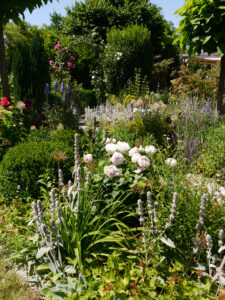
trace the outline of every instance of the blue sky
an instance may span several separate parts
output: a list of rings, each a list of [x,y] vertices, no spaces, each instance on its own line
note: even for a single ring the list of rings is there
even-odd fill
[[[48,25],[50,24],[50,13],[53,13],[54,11],[63,15],[65,15],[66,12],[64,8],[67,6],[71,6],[73,5],[75,1],[73,0],[53,0],[53,2],[48,4],[44,6],[39,9],[34,10],[32,14],[30,14],[28,10],[25,13],[25,20],[33,25],[37,25],[40,26],[44,23]],[[161,7],[162,7],[162,12],[166,19],[173,22],[176,27],[178,27],[179,20],[174,14],[174,13],[178,8],[182,7],[185,2],[185,0],[151,0],[151,2],[156,4]]]

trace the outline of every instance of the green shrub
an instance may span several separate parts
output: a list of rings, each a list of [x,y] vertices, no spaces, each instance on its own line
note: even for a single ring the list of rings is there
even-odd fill
[[[107,35],[107,45],[105,49],[105,53],[103,61],[103,67],[106,84],[107,91],[113,93],[118,92],[120,88],[123,88],[127,81],[135,75],[135,69],[140,68],[143,76],[150,78],[152,66],[152,56],[151,33],[146,27],[137,25],[130,25],[122,30],[114,28],[109,31]]]
[[[47,173],[52,178],[57,177],[57,171],[59,167],[63,169],[64,173],[65,181],[72,176],[70,169],[73,163],[73,141],[74,131],[70,130],[65,130],[53,132],[49,131],[49,129],[43,129],[33,133],[23,142],[10,149],[4,157],[0,164],[0,192],[5,199],[9,200],[17,196],[24,198],[29,196],[35,198],[39,196],[39,189],[38,180],[40,175]]]
[[[33,36],[33,37],[30,45],[24,43],[18,42],[16,46],[15,53],[13,59],[13,70],[14,96],[16,101],[21,100],[25,98],[35,98],[36,108],[40,111],[45,98],[44,91],[46,82],[49,82],[49,67],[48,63],[47,56],[44,49],[44,41],[40,36],[37,30]]]

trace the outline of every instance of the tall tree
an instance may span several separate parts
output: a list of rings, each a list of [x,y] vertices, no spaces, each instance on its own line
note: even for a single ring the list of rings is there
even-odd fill
[[[46,3],[53,0],[1,0],[0,3],[0,72],[2,83],[3,92],[3,96],[8,97],[9,97],[10,93],[9,90],[8,75],[5,54],[4,35],[3,33],[4,25],[8,23],[10,19],[14,21],[14,22],[18,22],[20,19],[18,17],[23,16],[25,9],[28,9],[31,13],[35,8],[40,7],[44,4],[48,4]]]
[[[183,7],[176,11],[176,15],[183,17],[180,22],[178,31],[180,34],[178,38],[180,40],[180,44],[183,49],[187,47],[189,55],[194,55],[202,50],[210,54],[214,52],[218,52],[221,55],[220,72],[217,95],[217,109],[220,114],[222,111],[224,88],[225,74],[225,38],[224,34],[225,30],[225,0],[186,0],[186,1]]]

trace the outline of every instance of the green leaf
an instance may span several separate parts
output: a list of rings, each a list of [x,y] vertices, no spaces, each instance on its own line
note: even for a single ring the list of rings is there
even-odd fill
[[[163,243],[172,248],[176,248],[176,247],[172,240],[168,238],[167,239],[163,237],[160,238],[160,239]]]
[[[220,55],[223,56],[221,55],[225,54],[225,43],[222,43],[218,45],[217,49]]]
[[[64,272],[66,272],[68,274],[76,274],[76,269],[72,266],[67,266],[64,268]]]
[[[39,249],[36,255],[36,259],[40,259],[41,257],[53,249],[50,247],[43,247]]]
[[[203,45],[207,43],[208,41],[209,43],[209,40],[213,37],[209,36],[208,36],[204,39],[203,44]]]

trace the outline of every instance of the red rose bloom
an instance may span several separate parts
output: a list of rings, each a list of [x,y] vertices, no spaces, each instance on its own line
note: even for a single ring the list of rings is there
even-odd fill
[[[10,100],[10,98],[8,97],[3,97],[0,103],[2,107],[5,107],[6,108],[10,106],[11,105]]]
[[[24,100],[26,110],[27,109],[31,109],[33,104],[33,103],[32,99],[28,98]]]
[[[33,120],[31,124],[36,126],[37,127],[38,127],[40,123],[39,122],[38,120]]]

